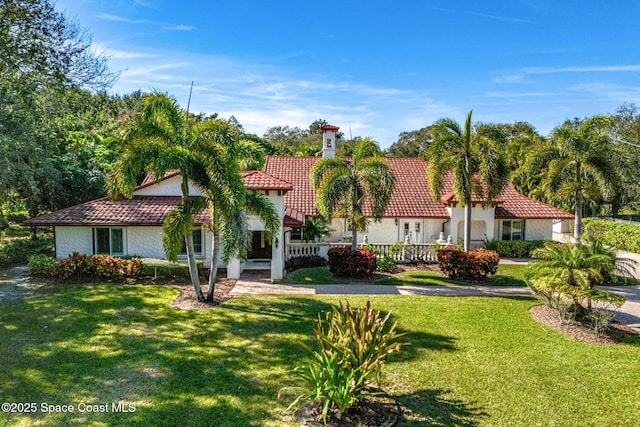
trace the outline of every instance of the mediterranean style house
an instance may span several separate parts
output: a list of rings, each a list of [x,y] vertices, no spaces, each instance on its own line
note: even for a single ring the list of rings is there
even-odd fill
[[[54,227],[56,256],[63,258],[74,252],[91,254],[132,255],[161,259],[165,258],[162,242],[162,222],[181,199],[181,176],[175,171],[167,173],[158,184],[148,177],[134,190],[133,198],[113,200],[102,198],[27,220],[21,225]],[[316,216],[315,195],[309,179],[311,168],[321,157],[291,157],[269,156],[262,171],[245,171],[242,176],[246,189],[266,194],[279,212],[281,225],[279,234],[270,243],[265,237],[264,226],[258,218],[248,215],[253,244],[247,260],[233,260],[226,266],[228,278],[238,278],[244,269],[270,269],[272,279],[281,279],[285,273],[284,262],[290,255],[300,253],[318,253],[318,251],[296,251],[295,248],[318,246],[318,243],[305,243],[301,230],[306,218]],[[427,162],[416,158],[387,158],[396,178],[395,189],[381,221],[373,221],[370,208],[365,204],[365,216],[371,218],[366,230],[358,233],[358,240],[380,245],[389,245],[399,241],[416,247],[454,241],[463,235],[464,211],[452,191],[452,178],[445,179],[441,200],[434,200],[426,181]],[[500,197],[489,206],[484,207],[481,199],[474,199],[472,207],[472,241],[476,246],[487,240],[551,240],[554,232],[567,232],[571,214],[519,194],[511,184],[507,184]],[[195,221],[193,233],[196,256],[208,264],[211,258],[211,235],[205,226],[209,221],[208,210],[204,210]],[[323,245],[348,242],[352,235],[343,219],[334,219],[328,226],[330,231]],[[323,127],[323,157],[335,156],[335,135],[339,127],[328,125]],[[190,194],[200,195],[199,189],[191,185]]]

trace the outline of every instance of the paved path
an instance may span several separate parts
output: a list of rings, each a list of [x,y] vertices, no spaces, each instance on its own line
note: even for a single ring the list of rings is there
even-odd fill
[[[27,274],[28,274],[28,267],[23,266],[0,270],[0,303],[4,300],[12,299],[30,292],[40,286],[40,284],[31,283],[31,281]]]
[[[532,296],[530,290],[526,287],[478,286],[398,286],[376,285],[365,283],[317,285],[293,285],[275,284],[263,274],[255,272],[245,272],[231,292],[232,295],[249,294],[355,294],[378,295],[382,294],[460,296]],[[640,331],[640,286],[610,287],[603,287],[603,289],[622,294],[627,300],[616,315],[616,320],[626,324]],[[636,278],[640,278],[640,254],[619,251],[619,257],[631,258],[639,263],[634,273]],[[523,264],[529,261],[525,259],[503,259],[500,263],[511,264]]]

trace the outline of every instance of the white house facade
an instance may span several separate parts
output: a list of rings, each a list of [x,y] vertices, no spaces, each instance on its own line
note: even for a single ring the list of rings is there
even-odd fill
[[[23,226],[54,226],[56,255],[61,259],[75,252],[90,254],[133,255],[149,258],[165,259],[162,241],[162,222],[181,200],[181,177],[177,171],[171,171],[158,183],[148,177],[134,191],[132,199],[98,199],[28,220]],[[434,198],[426,184],[427,162],[416,158],[387,158],[397,181],[387,208],[380,221],[373,220],[369,204],[365,203],[364,214],[369,218],[366,230],[358,232],[358,241],[372,244],[389,245],[400,242],[417,247],[446,242],[456,243],[463,235],[464,209],[455,198],[451,173],[445,176],[440,201]],[[273,280],[283,278],[286,257],[306,252],[294,252],[295,245],[303,245],[304,238],[300,230],[307,218],[317,216],[314,191],[309,180],[311,169],[321,157],[294,157],[268,156],[262,171],[243,171],[243,181],[247,189],[267,195],[275,207],[280,218],[280,230],[271,243],[266,239],[263,222],[254,216],[249,216],[249,227],[252,233],[252,250],[246,260],[232,260],[226,265],[228,278],[239,278],[244,269],[269,269]],[[478,246],[488,240],[551,240],[555,231],[564,231],[573,215],[519,194],[510,183],[491,205],[480,198],[472,199],[471,245]],[[207,208],[196,218],[193,234],[196,257],[208,265],[211,260],[212,235],[205,226],[210,222]],[[344,219],[336,218],[328,226],[330,232],[324,245],[348,242],[352,235]],[[337,126],[322,127],[324,156],[334,156]],[[200,196],[199,189],[191,184],[190,195]]]

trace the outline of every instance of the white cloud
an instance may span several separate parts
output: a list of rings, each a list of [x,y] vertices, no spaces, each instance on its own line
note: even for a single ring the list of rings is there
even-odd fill
[[[629,72],[640,71],[640,65],[634,65],[622,65],[600,66],[581,66],[559,67],[532,67],[523,69],[523,72],[527,74],[542,74],[565,73],[582,73],[605,72]]]

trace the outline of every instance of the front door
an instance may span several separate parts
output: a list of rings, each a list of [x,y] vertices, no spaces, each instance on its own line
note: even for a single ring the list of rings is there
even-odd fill
[[[248,259],[272,259],[272,244],[267,241],[265,235],[264,231],[252,231],[252,249],[248,256]]]

